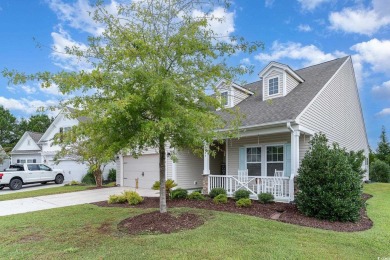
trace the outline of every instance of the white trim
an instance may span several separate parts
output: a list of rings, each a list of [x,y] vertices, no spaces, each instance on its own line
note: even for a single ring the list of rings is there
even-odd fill
[[[286,96],[287,94],[287,74],[288,73],[284,72],[283,77],[283,96]]]
[[[337,70],[333,75],[322,88],[315,96],[310,102],[302,111],[296,118],[296,122],[299,123],[300,119],[302,116],[309,108],[317,99],[337,75],[339,72],[350,59],[350,55],[345,61]]]
[[[177,181],[177,163],[172,161],[172,179],[175,183],[179,183]]]
[[[228,157],[229,159],[229,152],[228,154],[229,148],[228,150],[229,146],[229,139],[226,139],[225,144],[225,163],[226,171],[226,175],[229,175],[228,162],[229,162]]]
[[[268,97],[272,97],[278,95],[282,94],[281,93],[280,88],[281,83],[280,85],[280,75],[278,75],[271,78],[266,79],[268,80]],[[271,95],[270,92],[270,80],[274,79],[277,78],[278,78],[278,92]]]
[[[235,82],[231,82],[231,85],[228,87],[233,87],[246,93],[250,95],[252,95],[255,93],[251,91],[242,87],[236,83]],[[226,80],[222,79],[216,84],[216,87],[217,89],[220,88],[222,84],[225,84],[226,86]]]
[[[258,75],[261,77],[266,74],[266,72],[272,68],[273,66],[277,68],[281,69],[287,72],[298,81],[302,83],[303,81],[304,83],[304,79],[302,78],[296,73],[287,65],[272,61],[261,71],[260,71]]]
[[[262,75],[263,80],[264,79],[269,76],[272,72],[276,71],[280,73],[284,73],[285,71],[283,69],[277,68],[275,68],[271,70],[266,73],[267,74]]]

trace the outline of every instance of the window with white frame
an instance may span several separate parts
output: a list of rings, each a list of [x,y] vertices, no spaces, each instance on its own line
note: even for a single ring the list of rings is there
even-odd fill
[[[249,147],[251,148],[247,148],[246,154],[247,156],[246,161],[247,163],[248,175],[253,176],[261,176],[261,147]]]
[[[276,145],[274,146],[267,146],[266,151],[267,149],[267,156],[266,154],[267,160],[267,168],[266,166],[267,172],[267,176],[274,176],[275,172],[275,170],[284,170],[284,146],[282,145]]]
[[[20,164],[27,163],[36,163],[36,159],[17,159],[17,163],[19,164],[20,162]]]
[[[229,98],[228,91],[224,91],[226,92],[221,92],[221,104],[224,106],[228,106],[229,104]]]
[[[269,79],[269,95],[279,94],[279,90],[278,77],[273,78]]]

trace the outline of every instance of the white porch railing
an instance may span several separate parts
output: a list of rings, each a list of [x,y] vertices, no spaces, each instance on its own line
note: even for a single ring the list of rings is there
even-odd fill
[[[257,199],[257,195],[263,193],[272,193],[276,201],[290,202],[290,201],[294,200],[294,185],[293,178],[287,177],[258,176],[247,176],[245,180],[244,180],[238,176],[230,175],[209,175],[208,184],[208,189],[209,191],[214,188],[222,188],[226,190],[228,196],[233,196],[234,192],[241,189],[250,191],[252,195],[251,198]]]

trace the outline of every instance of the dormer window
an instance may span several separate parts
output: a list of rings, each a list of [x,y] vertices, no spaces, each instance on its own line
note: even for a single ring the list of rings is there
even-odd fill
[[[269,95],[274,95],[279,93],[279,79],[280,78],[277,77],[269,79]]]
[[[225,107],[229,105],[229,100],[228,91],[224,91],[226,92],[222,92],[221,95],[221,105],[225,106]]]

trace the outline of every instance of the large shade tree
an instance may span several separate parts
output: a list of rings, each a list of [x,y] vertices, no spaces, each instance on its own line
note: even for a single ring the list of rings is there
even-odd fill
[[[0,144],[4,149],[5,151],[9,152],[13,147],[16,143],[19,137],[16,130],[17,130],[17,122],[16,117],[11,114],[9,110],[0,105]]]
[[[160,187],[160,212],[166,212],[165,172],[166,150],[168,146],[180,149],[190,149],[196,152],[203,152],[203,144],[211,144],[213,140],[223,137],[217,130],[225,127],[227,123],[214,112],[217,108],[222,109],[218,91],[214,89],[216,95],[209,96],[211,90],[221,78],[229,82],[239,75],[249,71],[245,67],[228,65],[228,58],[237,53],[255,51],[263,45],[258,42],[247,42],[243,38],[223,35],[213,30],[213,25],[224,22],[224,17],[216,16],[216,8],[226,10],[230,7],[228,1],[216,0],[146,0],[118,6],[118,14],[109,13],[99,2],[93,13],[94,20],[106,29],[99,37],[90,37],[87,48],[69,47],[67,53],[78,57],[84,62],[89,62],[91,69],[82,71],[71,72],[63,71],[58,73],[42,72],[30,75],[8,70],[3,71],[4,75],[10,77],[15,84],[31,80],[41,81],[46,86],[56,83],[64,94],[80,90],[86,93],[95,92],[91,95],[76,96],[66,103],[80,109],[74,116],[86,116],[91,119],[83,127],[95,129],[98,137],[102,132],[113,151],[129,152],[134,156],[139,156],[144,150],[153,147],[159,150]],[[229,128],[236,130],[240,112],[233,109]]]

